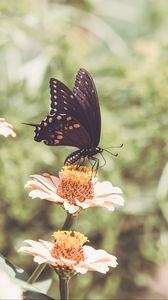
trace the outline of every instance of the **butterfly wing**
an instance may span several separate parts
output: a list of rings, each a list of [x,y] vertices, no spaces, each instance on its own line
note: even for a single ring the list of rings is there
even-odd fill
[[[91,144],[91,141],[89,136],[87,132],[83,126],[75,119],[69,115],[67,114],[55,114],[53,115],[48,115],[40,124],[36,125],[34,140],[38,142],[42,141],[43,142],[47,145],[52,146],[62,146],[60,145],[69,146],[73,146],[78,148],[82,148],[86,146]]]
[[[96,88],[92,79],[88,72],[83,69],[80,69],[77,74],[75,83],[74,92],[71,92],[71,90],[59,80],[52,78],[50,80],[50,84],[51,106],[50,113],[40,124],[36,125],[34,140],[39,142],[41,141],[50,146],[59,145],[72,146],[80,148],[96,146],[98,145],[100,137],[100,128],[101,124],[100,117],[100,111],[96,89]]]
[[[75,98],[75,97],[68,87],[60,81],[54,78],[51,78],[49,83],[50,87],[51,106],[50,113],[51,115],[57,113],[61,114],[65,114],[69,113],[72,115],[76,113],[77,115],[79,107],[79,106]]]
[[[49,83],[50,87],[51,106],[50,113],[51,115],[56,114],[68,114],[78,120],[80,124],[82,124],[86,131],[88,130],[85,126],[85,116],[83,111],[83,107],[73,93],[65,84],[58,80],[54,78],[51,78]],[[89,136],[89,131],[88,134]]]
[[[91,76],[86,70],[81,68],[76,75],[75,86],[73,90],[73,93],[78,101],[78,102],[82,108],[84,118],[81,121],[82,124],[86,129],[90,136],[92,141],[92,145],[96,147],[99,144],[101,128],[101,117],[99,104],[98,97],[95,85],[93,80]]]

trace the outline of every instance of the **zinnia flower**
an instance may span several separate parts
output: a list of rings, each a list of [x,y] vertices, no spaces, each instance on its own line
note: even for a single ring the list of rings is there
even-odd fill
[[[28,194],[33,199],[38,197],[41,199],[45,199],[56,203],[62,205],[71,215],[83,208],[84,209],[90,207],[104,207],[111,211],[112,211],[118,206],[123,206],[124,202],[122,195],[122,190],[118,187],[114,187],[109,181],[100,182],[94,177],[91,169],[86,167],[81,166],[77,168],[74,164],[69,166],[64,166],[58,177],[52,176],[48,174],[38,175],[32,175],[33,179],[27,182],[25,186],[26,188],[30,188],[33,190]]]
[[[42,240],[37,241],[29,240],[24,241],[30,246],[23,246],[17,251],[21,252],[25,252],[33,256],[34,256],[34,261],[39,264],[46,263],[54,267],[58,273],[64,272],[69,273],[71,277],[73,274],[78,273],[84,274],[88,271],[97,271],[104,274],[108,272],[110,267],[117,267],[117,258],[109,254],[105,251],[100,249],[96,251],[93,247],[86,245],[82,245],[89,240],[84,235],[78,232],[70,231],[58,231],[53,234],[55,240],[54,242],[50,242]]]
[[[0,118],[0,135],[4,135],[2,136],[7,137],[10,135],[13,137],[16,137],[16,133],[12,130],[13,126],[10,124],[6,122],[4,118]]]

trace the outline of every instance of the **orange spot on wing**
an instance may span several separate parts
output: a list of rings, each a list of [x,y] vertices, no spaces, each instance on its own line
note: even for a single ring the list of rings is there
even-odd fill
[[[54,144],[59,144],[60,141],[56,139],[54,140]]]
[[[80,128],[80,125],[78,124],[74,124],[73,127],[76,128]]]
[[[62,135],[57,135],[57,139],[59,140],[64,138],[63,137]]]

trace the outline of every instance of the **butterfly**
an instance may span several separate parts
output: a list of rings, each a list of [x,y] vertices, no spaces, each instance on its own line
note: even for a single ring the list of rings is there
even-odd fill
[[[87,157],[90,161],[94,161],[94,165],[97,164],[97,169],[100,161],[94,155],[101,153],[105,150],[98,146],[100,140],[101,126],[101,117],[98,96],[94,82],[89,72],[82,68],[77,73],[74,87],[72,92],[64,83],[54,78],[51,78],[49,83],[50,89],[51,104],[50,109],[50,114],[43,120],[39,124],[25,123],[24,124],[35,126],[35,132],[34,141],[41,142],[49,146],[73,146],[79,148],[66,157],[64,164],[67,165],[73,164],[79,161],[79,164],[84,162]]]

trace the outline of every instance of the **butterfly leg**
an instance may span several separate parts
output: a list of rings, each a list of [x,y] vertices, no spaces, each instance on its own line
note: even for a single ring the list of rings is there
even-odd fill
[[[95,157],[91,157],[91,160],[95,161],[94,162],[92,166],[92,170],[96,172],[94,173],[97,173],[99,166],[99,159]]]
[[[78,170],[79,167],[80,169],[80,166],[84,165],[85,161],[85,157],[80,157],[76,165]]]
[[[93,171],[93,165],[95,164],[92,164],[91,159],[90,160],[88,156],[88,161],[90,164],[92,168]]]
[[[102,153],[99,154],[102,156],[104,163],[104,164],[100,166],[100,168],[104,167],[106,165],[106,161]]]

